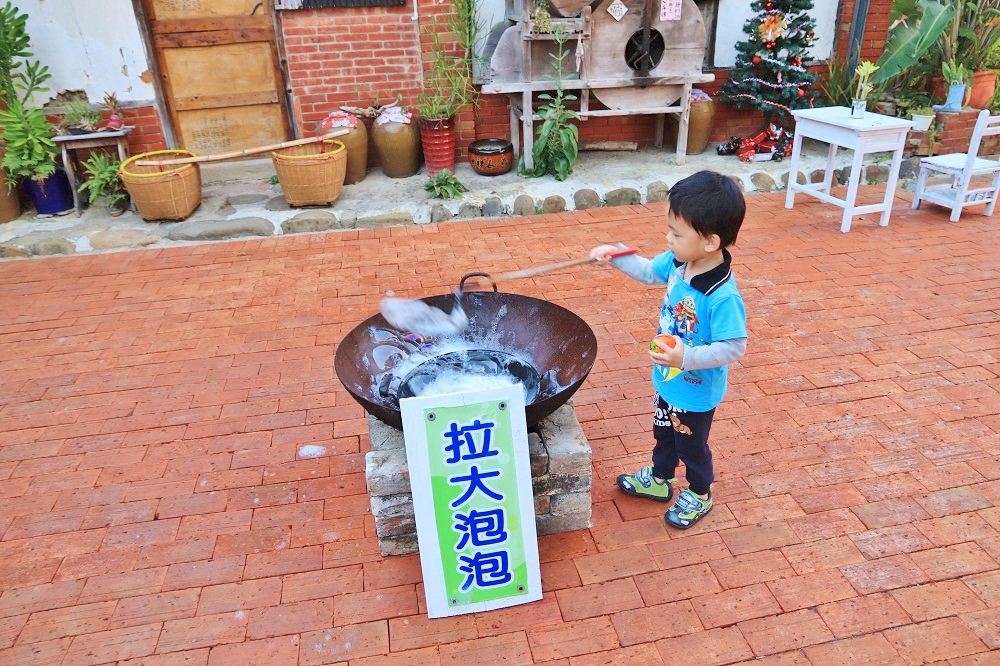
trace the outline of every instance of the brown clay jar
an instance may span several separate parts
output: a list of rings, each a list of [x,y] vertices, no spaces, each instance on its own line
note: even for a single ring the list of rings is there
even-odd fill
[[[368,133],[365,124],[359,119],[356,127],[350,128],[348,134],[337,137],[337,140],[344,144],[347,152],[347,160],[345,184],[354,184],[363,180],[367,172],[368,154]]]
[[[404,123],[392,121],[374,125],[372,132],[373,141],[385,175],[392,178],[404,178],[416,174],[420,166],[421,148],[419,126],[412,119],[410,123]]]

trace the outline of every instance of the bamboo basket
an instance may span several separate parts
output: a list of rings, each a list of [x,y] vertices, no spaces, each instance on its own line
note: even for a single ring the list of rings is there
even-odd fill
[[[120,173],[124,184],[141,217],[147,221],[170,220],[184,220],[200,205],[202,195],[200,170],[198,164],[141,166],[134,163],[142,159],[164,160],[180,157],[195,157],[194,153],[183,150],[164,150],[139,154],[128,159],[120,166]]]
[[[347,154],[343,142],[328,139],[319,144],[311,144],[288,147],[272,152],[273,163],[285,198],[289,205],[298,206],[332,204],[339,196],[345,180],[347,163]]]

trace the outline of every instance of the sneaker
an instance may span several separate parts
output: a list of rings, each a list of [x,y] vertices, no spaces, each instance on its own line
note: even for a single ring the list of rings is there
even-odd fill
[[[672,526],[681,529],[688,529],[711,511],[713,504],[711,493],[704,499],[689,489],[684,489],[679,495],[675,503],[665,515],[666,522]]]
[[[676,479],[669,479],[663,483],[653,476],[651,466],[642,467],[635,475],[627,474],[618,475],[616,482],[619,488],[632,495],[643,497],[663,502],[669,501],[673,497],[672,483]]]

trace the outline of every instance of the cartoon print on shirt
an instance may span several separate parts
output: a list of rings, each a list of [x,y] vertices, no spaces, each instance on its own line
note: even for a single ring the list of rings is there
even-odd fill
[[[696,332],[698,321],[694,300],[691,296],[685,296],[673,308],[675,331],[678,336],[686,340]]]

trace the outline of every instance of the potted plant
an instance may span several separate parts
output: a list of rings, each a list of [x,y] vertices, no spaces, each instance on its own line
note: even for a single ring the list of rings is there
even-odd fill
[[[929,106],[912,107],[908,113],[913,123],[912,130],[919,132],[927,131],[934,120],[936,116],[935,111]]]
[[[992,48],[1000,39],[1000,0],[951,0],[950,4],[954,9],[954,18],[939,40],[942,62],[957,61],[966,67],[968,72],[966,104],[975,108],[985,108],[996,86],[996,73],[988,68],[987,64]]]
[[[54,126],[48,122],[41,109],[26,108],[21,99],[16,96],[7,100],[8,109],[0,112],[0,131],[6,144],[6,151],[0,166],[6,172],[9,186],[22,180],[38,214],[58,214],[73,208],[72,193],[65,172],[56,168],[56,157],[58,150],[52,138],[56,134]]]
[[[871,80],[878,68],[875,64],[866,60],[859,63],[855,69],[855,76],[856,84],[851,109],[851,118],[859,119],[863,118],[867,103],[867,99],[874,86]]]
[[[89,134],[97,131],[101,123],[101,110],[93,109],[85,96],[77,96],[70,100],[64,111],[64,116],[60,124],[60,129],[66,133],[78,135]]]
[[[937,111],[953,113],[961,110],[968,80],[972,73],[963,65],[952,59],[942,63],[942,72],[944,79],[948,85],[948,93],[945,103],[932,106]]]
[[[452,0],[452,7],[447,26],[441,26],[435,17],[430,29],[426,33],[430,40],[431,52],[430,71],[425,74],[422,91],[417,100],[423,153],[428,172],[432,176],[444,168],[454,173],[455,155],[455,136],[454,117],[463,107],[477,102],[477,92],[473,85],[472,50],[479,34],[479,25],[475,16],[475,0]],[[449,51],[441,41],[441,35],[445,31],[455,36],[457,50]]]
[[[78,191],[87,195],[89,204],[94,205],[99,199],[104,199],[105,203],[113,216],[118,216],[124,213],[128,208],[129,199],[119,173],[121,162],[105,153],[96,152],[80,165],[88,178],[78,187]]]

